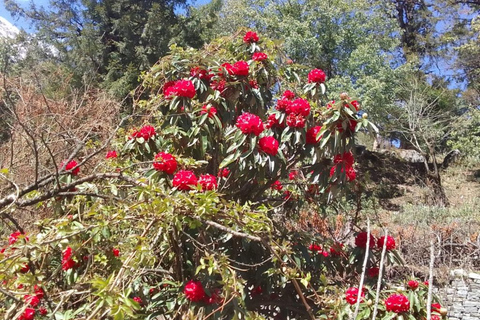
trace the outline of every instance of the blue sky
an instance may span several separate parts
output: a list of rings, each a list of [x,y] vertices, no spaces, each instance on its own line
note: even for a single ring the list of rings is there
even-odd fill
[[[0,16],[1,16],[16,26],[21,29],[30,30],[30,26],[29,23],[22,19],[14,19],[10,14],[5,8],[4,1],[0,1]],[[189,2],[196,6],[205,4],[209,2],[211,0],[191,0]],[[34,0],[35,5],[38,6],[48,6],[49,2],[49,0]],[[18,3],[23,4],[27,4],[31,1],[29,0],[17,0]]]

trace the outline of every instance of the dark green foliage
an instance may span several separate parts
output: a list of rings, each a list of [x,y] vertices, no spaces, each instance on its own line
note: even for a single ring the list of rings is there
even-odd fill
[[[5,5],[14,14],[23,16],[30,20],[36,28],[36,38],[53,48],[51,58],[59,63],[67,65],[75,75],[79,82],[89,78],[103,82],[104,86],[118,97],[123,97],[138,84],[138,77],[141,72],[146,70],[168,51],[169,44],[174,42],[183,45],[201,46],[203,42],[200,36],[201,30],[197,28],[187,29],[195,24],[190,17],[178,13],[189,9],[186,0],[158,0],[154,1],[116,0],[52,0],[48,9],[31,4],[29,8],[22,8],[15,1],[7,0]]]

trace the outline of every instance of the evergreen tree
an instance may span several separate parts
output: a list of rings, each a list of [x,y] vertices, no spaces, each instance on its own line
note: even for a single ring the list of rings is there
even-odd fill
[[[105,86],[119,97],[123,96],[136,86],[140,72],[146,70],[168,51],[169,44],[175,42],[184,45],[200,46],[202,42],[198,32],[194,30],[185,30],[190,24],[191,17],[178,12],[189,12],[186,0],[57,0],[52,0],[47,8],[37,6],[32,2],[28,8],[23,8],[13,0],[6,0],[6,7],[15,15],[20,15],[30,20],[37,30],[35,37],[56,49],[50,58],[67,65],[80,80],[85,77],[94,77],[104,81]]]

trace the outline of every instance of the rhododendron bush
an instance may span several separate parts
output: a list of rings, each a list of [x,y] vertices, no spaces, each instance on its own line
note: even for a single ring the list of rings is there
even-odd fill
[[[77,149],[66,159],[60,159],[51,177],[0,200],[0,209],[9,214],[12,232],[5,237],[0,255],[1,311],[9,319],[317,319],[346,319],[352,317],[358,300],[358,319],[369,319],[375,307],[380,318],[391,319],[398,315],[412,319],[426,317],[426,286],[407,278],[402,284],[408,292],[396,294],[393,285],[381,280],[379,303],[374,303],[378,281],[390,266],[401,261],[394,238],[359,229],[341,236],[299,227],[301,212],[316,210],[311,216],[320,216],[336,199],[361,193],[360,175],[355,169],[354,136],[360,130],[376,130],[366,117],[358,115],[361,105],[345,93],[331,101],[326,96],[327,77],[321,69],[289,65],[275,43],[249,30],[242,35],[216,41],[199,51],[172,46],[170,55],[162,59],[142,77],[143,82],[134,95],[133,114],[116,133],[116,138],[103,146],[92,140],[81,157]],[[15,220],[15,210],[24,208],[48,210],[49,215],[32,225],[22,225]],[[358,290],[361,273],[365,276],[362,290]],[[386,253],[386,264],[380,265],[383,248]],[[4,169],[1,176],[9,179],[9,171]]]

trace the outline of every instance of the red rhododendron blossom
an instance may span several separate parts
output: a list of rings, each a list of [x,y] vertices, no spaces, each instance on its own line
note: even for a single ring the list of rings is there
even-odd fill
[[[322,247],[320,245],[314,243],[310,244],[310,245],[308,249],[313,252],[318,252],[316,253],[321,254],[323,251]]]
[[[266,136],[268,137],[263,137],[259,139],[259,149],[264,152],[268,154],[273,156],[277,155],[278,151],[279,142],[272,136]]]
[[[201,186],[203,191],[212,190],[217,189],[217,181],[216,177],[210,174],[204,174],[206,175],[201,175],[198,181],[198,182]]]
[[[163,87],[163,93],[166,98],[167,98],[174,94],[175,86],[176,81],[169,81],[165,83]]]
[[[280,191],[284,188],[283,187],[280,181],[279,180],[275,181],[271,186],[271,189],[275,190]]]
[[[183,291],[187,299],[193,302],[197,302],[201,301],[205,298],[206,294],[203,287],[201,282],[199,281],[190,280],[185,286],[184,291]]]
[[[224,80],[215,80],[217,81],[212,81],[212,84],[211,82],[210,87],[214,90],[219,91],[221,93],[225,90],[226,86],[226,81]]]
[[[252,89],[257,89],[259,88],[258,84],[256,80],[249,80],[249,84]]]
[[[284,98],[277,100],[276,109],[276,110],[281,111],[285,111],[288,109],[290,110],[293,103],[292,101],[285,98]]]
[[[431,303],[431,308],[432,312],[440,312],[441,306],[439,303],[433,303],[432,305]]]
[[[335,100],[333,100],[329,102],[326,106],[327,109],[331,109],[334,105],[335,104]]]
[[[356,304],[358,298],[359,290],[357,287],[352,287],[348,289],[345,294],[345,298],[348,303],[352,305]],[[364,300],[365,294],[363,290],[362,291],[360,301],[361,302]]]
[[[360,105],[359,105],[358,101],[354,100],[349,103],[356,109],[354,110],[358,111],[360,109]]]
[[[133,300],[139,304],[142,305],[143,303],[142,299],[140,297],[136,296],[137,297],[133,297],[132,301]]]
[[[291,114],[292,113],[300,115],[306,117],[310,114],[310,110],[311,108],[309,102],[306,100],[301,98],[297,98],[288,106],[287,106],[285,110],[287,114]]]
[[[252,60],[257,61],[262,61],[268,59],[268,58],[267,54],[266,54],[262,52],[255,52],[252,57]]]
[[[11,234],[10,235],[8,239],[9,244],[12,245],[15,243],[22,234],[20,231],[16,231]],[[26,241],[30,240],[26,236],[24,237],[25,241]]]
[[[251,294],[252,296],[259,295],[263,293],[263,290],[261,286],[257,286],[255,287],[251,290]]]
[[[253,134],[257,136],[264,130],[264,123],[263,125],[261,118],[256,115],[249,113],[244,113],[238,117],[236,122],[236,126],[245,134]]]
[[[243,38],[243,41],[246,43],[254,43],[259,41],[259,38],[256,32],[250,31],[248,31]]]
[[[144,140],[148,140],[156,135],[155,128],[149,125],[145,125],[147,126],[144,126],[139,130],[134,131],[131,135],[130,138],[132,139],[143,138]]]
[[[73,176],[77,176],[79,174],[80,170],[80,168],[76,166],[79,164],[74,160],[72,160],[68,162],[65,167],[65,171],[67,171],[73,175]],[[64,162],[62,162],[61,165],[62,168],[65,163],[66,162]]]
[[[371,278],[373,278],[378,277],[379,273],[379,268],[377,267],[372,267],[367,270],[367,276]]]
[[[279,120],[278,120],[276,115],[274,114],[270,114],[268,117],[267,122],[265,126],[266,130],[267,129],[274,127],[280,127],[280,125]]]
[[[155,170],[164,172],[168,174],[173,174],[177,168],[177,163],[176,158],[172,155],[168,153],[164,152],[159,152],[155,157],[154,159],[153,166]]]
[[[291,172],[290,170],[289,176],[289,180],[294,180],[296,179],[298,175],[298,171],[296,170],[292,170]]]
[[[283,93],[282,98],[284,98],[289,100],[293,100],[295,97],[295,93],[289,90],[287,90]]]
[[[26,308],[23,313],[22,313],[18,319],[19,320],[33,320],[35,315],[35,310],[31,308]]]
[[[428,281],[424,281],[423,283],[425,286],[429,286],[429,281],[427,280]]]
[[[309,144],[317,144],[320,140],[322,137],[322,135],[319,136],[318,133],[321,131],[322,127],[320,126],[316,126],[311,128],[306,132],[306,143]]]
[[[30,268],[28,264],[25,264],[20,270],[20,272],[24,274],[28,272],[29,272]]]
[[[40,303],[40,299],[35,295],[25,295],[24,297],[25,303],[29,304],[30,306],[35,307]]]
[[[343,167],[345,166],[341,166],[341,168],[340,172],[343,173],[345,172],[346,180],[348,182],[354,181],[356,178],[356,172],[354,168],[349,166]],[[330,171],[330,177],[333,177],[335,173],[337,166],[333,166]]]
[[[292,197],[292,193],[290,191],[286,190],[283,195],[284,200],[290,200]]]
[[[387,236],[386,249],[387,251],[394,250],[396,246],[396,244],[394,238],[390,236]],[[385,237],[383,236],[378,239],[377,244],[378,249],[382,251],[385,239]]]
[[[410,303],[407,297],[401,294],[391,294],[385,301],[386,310],[390,312],[400,313],[404,312],[408,312],[410,308]]]
[[[195,96],[196,93],[194,85],[192,81],[188,80],[179,80],[175,82],[175,86],[173,87],[172,92],[175,96],[181,97],[185,97],[191,99]]]
[[[354,132],[356,128],[357,124],[357,121],[353,119],[350,119],[348,124],[348,128],[349,128],[351,132]],[[336,128],[339,132],[343,132],[343,121],[339,121],[336,126]]]
[[[343,243],[338,243],[337,241],[330,249],[330,254],[333,255],[337,256],[341,255],[344,246]]]
[[[346,166],[353,166],[354,162],[355,161],[352,153],[350,152],[346,152],[342,154],[338,154],[334,156],[334,163],[337,164],[342,162],[345,163]]]
[[[117,158],[118,156],[116,151],[114,150],[112,151],[108,151],[105,158],[108,159],[113,158]]]
[[[190,190],[195,186],[199,183],[198,182],[197,178],[193,172],[188,170],[179,170],[175,175],[172,183],[174,188],[175,187],[179,190],[183,190],[185,191]]]
[[[220,298],[220,289],[217,288],[212,291],[211,296],[205,296],[204,301],[205,303],[210,305],[213,304],[221,304],[223,300],[223,299]]]
[[[72,251],[71,247],[67,247],[65,251],[63,252],[62,263],[62,268],[65,272],[66,271],[74,267],[75,266],[75,262],[72,258]]]
[[[120,253],[119,249],[115,248],[114,249],[113,247],[112,252],[115,257],[117,257],[121,254]]]
[[[431,320],[441,320],[441,316],[434,314],[431,315]]]
[[[217,109],[215,107],[207,105],[204,105],[200,113],[203,115],[204,114],[208,114],[208,118],[213,118],[217,113]]]
[[[237,76],[248,76],[249,72],[249,66],[247,62],[243,61],[237,61],[232,67],[232,73]]]
[[[39,311],[39,312],[42,316],[46,316],[48,312],[46,308],[42,307],[40,307],[38,311]]]
[[[303,128],[305,125],[305,119],[302,115],[293,113],[291,113],[287,116],[286,120],[286,124],[290,127],[297,128]]]
[[[419,285],[419,282],[414,280],[409,280],[407,284],[410,289],[413,290],[417,289]]]
[[[322,69],[314,69],[310,71],[308,75],[308,82],[311,83],[321,83],[325,82],[326,78],[326,76]]]
[[[199,79],[208,81],[215,75],[209,73],[208,71],[197,66],[192,68],[191,67],[190,74],[193,77],[199,78]]]
[[[367,232],[362,232],[358,233],[355,239],[355,245],[360,248],[366,248],[367,244]],[[375,247],[375,240],[374,236],[370,234],[370,240],[369,247],[371,248]]]
[[[44,296],[44,292],[42,288],[37,285],[35,285],[34,288],[34,292],[36,296],[40,299],[42,299]]]
[[[217,176],[223,178],[227,178],[229,176],[230,172],[231,171],[227,168],[221,168],[223,169],[219,169]]]

